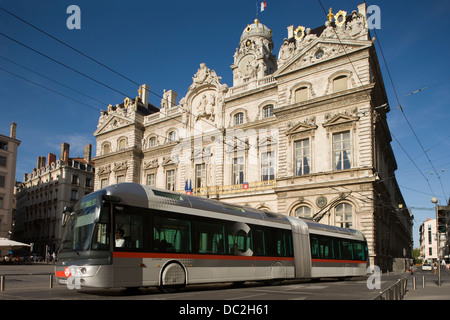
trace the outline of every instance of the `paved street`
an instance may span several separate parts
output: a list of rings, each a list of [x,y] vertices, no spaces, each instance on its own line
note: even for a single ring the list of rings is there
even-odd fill
[[[321,299],[329,301],[319,310],[322,316],[335,316],[336,307],[354,308],[353,302],[357,300],[369,302],[383,290],[395,283],[399,278],[406,277],[408,281],[407,291],[404,300],[450,300],[450,273],[442,272],[442,287],[436,287],[437,276],[430,271],[416,271],[412,276],[408,273],[381,275],[380,289],[368,289],[366,277],[347,281],[338,281],[334,279],[315,281],[304,280],[300,281],[286,281],[279,285],[270,286],[249,282],[237,288],[230,283],[222,284],[200,285],[190,286],[180,292],[169,294],[159,292],[156,288],[140,289],[132,291],[121,289],[100,290],[96,289],[70,290],[66,286],[58,285],[55,280],[51,289],[49,275],[53,270],[53,265],[37,264],[21,266],[0,265],[0,275],[5,275],[4,291],[0,293],[0,300],[9,300],[6,312],[14,314],[23,307],[22,300],[39,302],[36,307],[41,310],[50,310],[56,306],[64,308],[69,311],[78,310],[80,300],[91,305],[95,303],[96,308],[89,307],[89,313],[96,312],[103,316],[109,314],[114,316],[117,310],[129,310],[128,303],[134,300],[133,309],[164,311],[171,319],[184,318],[188,315],[217,319],[221,318],[257,316],[270,318],[284,316],[291,316],[293,312],[298,312],[305,306],[318,308],[319,304],[310,304]],[[382,308],[377,308],[371,312],[382,314],[386,311]],[[413,287],[412,277],[416,277],[416,291]],[[426,280],[426,288],[421,288],[424,275]],[[101,303],[114,300],[114,305]],[[128,302],[126,307],[121,303]],[[44,305],[42,300],[47,300]]]
[[[58,285],[55,280],[52,288],[50,288],[50,274],[53,270],[53,266],[40,264],[26,266],[0,265],[0,274],[5,276],[5,289],[0,294],[0,299],[5,300],[29,299],[62,300],[182,300],[218,300],[231,301],[254,300],[277,300],[281,301],[300,300],[370,300],[376,296],[380,290],[375,289],[371,290],[367,287],[367,280],[363,277],[346,281],[339,281],[334,279],[315,281],[304,280],[296,281],[286,281],[279,285],[270,286],[257,283],[247,283],[237,288],[230,283],[206,285],[194,285],[174,294],[161,293],[155,288],[140,289],[132,291],[117,289],[102,290],[94,289],[72,290],[63,285]],[[383,274],[381,278],[381,289],[386,288],[397,280],[401,275],[387,275]]]

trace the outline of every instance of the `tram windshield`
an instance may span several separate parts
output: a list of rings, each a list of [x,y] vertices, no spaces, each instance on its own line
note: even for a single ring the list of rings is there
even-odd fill
[[[89,250],[108,250],[110,247],[109,232],[109,211],[107,207],[102,207],[102,199],[101,197],[104,192],[98,193],[97,192],[86,196],[75,205],[74,212],[71,213],[67,220],[65,229],[66,229],[61,242],[60,252],[74,251],[77,252]]]

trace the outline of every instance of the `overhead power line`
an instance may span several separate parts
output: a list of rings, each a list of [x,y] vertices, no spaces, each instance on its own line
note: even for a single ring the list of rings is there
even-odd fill
[[[35,29],[56,41],[82,55],[92,61],[100,65],[119,76],[139,86],[141,84],[139,84],[120,73],[102,63],[86,54],[80,51],[61,40],[30,23],[24,19],[18,16],[2,7],[0,7],[0,11],[1,10],[19,20]]]
[[[406,115],[403,108],[400,103],[394,83],[393,79],[392,79],[388,64],[387,64],[381,44],[375,29],[373,29],[375,34],[376,40],[378,43],[383,60],[384,61],[389,78],[394,91],[395,96],[399,107],[401,111],[403,116],[412,132],[414,136],[426,157],[436,175],[438,179],[443,193],[444,199],[447,199],[446,193],[443,186],[441,178],[439,174],[431,160],[428,155],[423,145]]]
[[[7,35],[1,32],[0,31],[0,35],[26,48],[52,61],[74,72],[95,82],[103,86],[124,96],[127,97],[127,94],[124,93],[118,90],[113,88],[106,84],[100,81],[95,79],[90,76],[75,69],[71,67],[66,64],[59,61],[33,48]]]
[[[5,69],[0,67],[0,71],[2,71],[9,74],[14,76],[31,83],[35,85],[45,89],[59,95],[90,108],[98,111],[102,111],[99,109],[94,107],[83,102],[66,95],[38,83],[28,79],[15,73],[9,71]]]
[[[66,88],[86,97],[95,101],[101,104],[105,104],[106,105],[107,103],[101,101],[82,92],[64,84],[49,77],[43,74],[33,70],[25,66],[11,60],[5,57],[0,55],[0,59],[1,58],[9,62],[26,70],[33,73],[38,75],[50,81]]]

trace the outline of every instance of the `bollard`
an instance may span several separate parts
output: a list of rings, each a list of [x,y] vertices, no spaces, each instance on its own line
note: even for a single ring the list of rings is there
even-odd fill
[[[4,291],[5,289],[5,277],[3,274],[0,278],[0,291]]]
[[[49,281],[49,287],[50,289],[53,288],[53,274],[50,274]]]
[[[416,290],[416,277],[413,277],[413,290]]]
[[[425,276],[423,276],[423,287],[424,289],[426,285],[425,284]]]

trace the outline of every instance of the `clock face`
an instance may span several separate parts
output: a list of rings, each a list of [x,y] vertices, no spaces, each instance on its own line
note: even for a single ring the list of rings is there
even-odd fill
[[[254,63],[255,59],[253,55],[248,55],[244,57],[243,57],[240,62],[239,65],[239,69],[243,75],[247,76],[251,74],[254,68]]]

